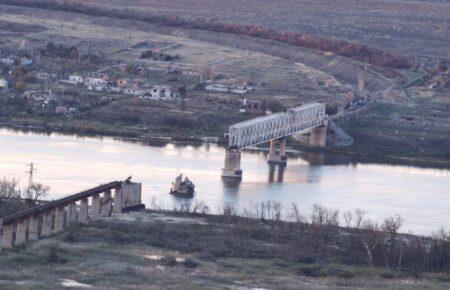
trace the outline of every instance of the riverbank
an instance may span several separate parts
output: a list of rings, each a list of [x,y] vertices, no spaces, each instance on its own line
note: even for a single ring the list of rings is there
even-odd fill
[[[337,288],[350,289],[449,289],[450,279],[448,274],[436,272],[422,272],[414,274],[406,266],[409,259],[405,259],[403,271],[368,266],[364,256],[356,254],[363,248],[357,241],[351,247],[345,246],[349,237],[342,240],[342,246],[336,249],[331,242],[324,244],[325,232],[307,230],[296,223],[291,224],[256,220],[241,220],[228,216],[143,213],[137,222],[119,218],[100,221],[84,226],[74,226],[65,232],[12,251],[6,251],[0,254],[0,287],[19,289],[61,289],[67,287],[101,289],[236,289],[244,290],[259,289],[333,289]],[[314,240],[309,240],[311,233],[316,233]],[[313,244],[319,247],[315,253]]]

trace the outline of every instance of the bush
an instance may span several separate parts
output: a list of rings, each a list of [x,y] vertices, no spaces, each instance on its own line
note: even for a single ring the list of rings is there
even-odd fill
[[[319,266],[312,266],[308,267],[302,267],[300,268],[301,272],[302,273],[306,276],[311,277],[319,277],[326,276],[326,274],[323,268]]]
[[[170,255],[166,255],[168,256],[164,256],[161,260],[161,261],[165,267],[166,266],[172,267],[175,266],[177,263],[176,258]]]
[[[59,245],[60,244],[54,243],[48,247],[45,258],[48,263],[66,263],[67,261],[65,258],[61,257],[61,251]]]
[[[385,279],[391,279],[395,278],[395,275],[393,273],[389,272],[383,272],[380,276]]]
[[[193,259],[191,258],[187,258],[183,263],[183,265],[187,268],[194,268],[198,267],[199,263]]]

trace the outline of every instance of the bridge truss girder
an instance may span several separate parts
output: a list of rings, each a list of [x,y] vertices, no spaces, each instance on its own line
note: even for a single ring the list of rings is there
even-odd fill
[[[312,103],[290,109],[286,112],[269,115],[234,124],[229,127],[229,148],[241,149],[250,146],[255,145],[291,135],[301,131],[313,128],[324,124],[326,120],[325,104],[317,103]]]

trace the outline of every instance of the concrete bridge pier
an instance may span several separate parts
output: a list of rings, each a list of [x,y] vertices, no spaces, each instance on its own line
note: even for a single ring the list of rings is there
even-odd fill
[[[54,212],[50,211],[43,214],[41,236],[46,237],[46,236],[50,236],[52,232],[52,226],[53,220],[52,222],[53,217],[53,213]]]
[[[38,239],[38,219],[39,217],[37,215],[35,216],[30,217],[29,221],[28,232],[28,240],[33,241],[37,241]]]
[[[16,227],[16,234],[15,245],[20,245],[25,243],[26,241],[26,223],[25,225],[26,220],[21,220],[17,222]]]
[[[241,159],[241,153],[239,149],[233,149],[229,148],[226,150],[224,167],[222,170],[222,177],[231,178],[236,178],[241,179],[242,177],[242,171],[240,167]]]
[[[91,213],[91,217],[92,219],[96,219],[100,217],[100,198],[99,194],[97,194],[92,196]]]
[[[55,223],[53,231],[54,233],[58,233],[63,231],[64,225],[64,207],[57,207],[55,211]]]
[[[267,160],[269,163],[282,164],[286,164],[287,162],[287,157],[285,152],[286,144],[286,138],[282,138],[278,139],[275,139],[270,141],[270,149],[269,154]],[[277,145],[279,146],[279,150],[277,152]]]
[[[68,223],[76,223],[77,219],[77,207],[75,202],[71,202],[68,207],[68,215],[67,219]]]
[[[122,192],[124,192],[118,189],[115,189],[114,192],[114,197],[113,212],[117,214],[121,214],[122,212]]]
[[[13,230],[13,226],[11,225],[3,225],[2,231],[3,229],[2,240],[2,249],[11,249],[12,247]]]
[[[112,201],[111,194],[111,190],[107,190],[109,191],[105,191],[103,195],[103,200],[101,204],[101,212],[100,216],[103,217],[109,217],[110,213],[111,213]]]
[[[79,215],[78,221],[83,224],[87,224],[88,220],[88,198],[84,198],[80,200]]]
[[[327,128],[327,124],[325,124],[320,126],[319,126],[312,129],[310,135],[309,145],[312,147],[325,147],[326,143],[326,136]]]

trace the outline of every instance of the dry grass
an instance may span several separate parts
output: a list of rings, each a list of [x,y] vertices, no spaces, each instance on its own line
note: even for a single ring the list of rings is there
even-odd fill
[[[448,289],[450,284],[448,276],[440,274],[427,275],[416,283],[404,274],[379,269],[318,262],[313,259],[306,259],[296,262],[274,258],[269,255],[258,258],[253,257],[219,257],[208,252],[188,248],[180,251],[167,244],[171,236],[180,233],[180,228],[170,224],[165,224],[163,233],[156,231],[151,225],[152,231],[148,231],[146,226],[135,224],[126,224],[127,232],[123,231],[124,227],[116,224],[102,224],[83,227],[75,227],[60,235],[11,251],[5,251],[0,256],[0,289],[62,289],[63,282],[69,282],[93,289],[252,289],[256,288],[273,289],[416,289]],[[201,240],[212,228],[207,225],[191,224],[182,224],[183,231],[190,236],[186,241],[193,239]],[[154,236],[159,236],[167,242],[156,246]],[[226,233],[227,227],[213,225],[217,228]],[[177,239],[178,246],[182,247],[183,239]],[[239,251],[230,247],[229,251]],[[240,243],[247,244],[244,238]],[[256,244],[265,244],[263,240]]]

